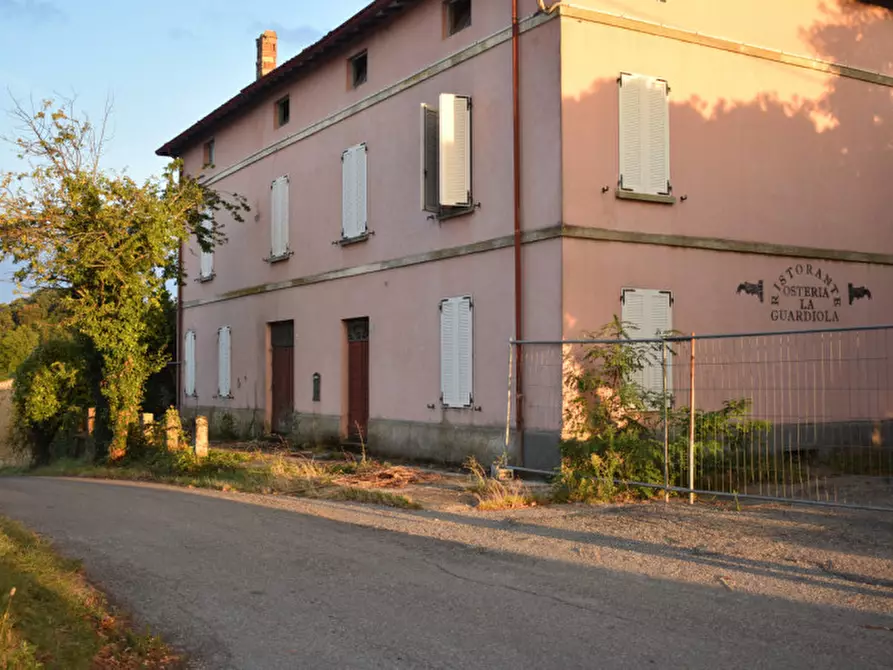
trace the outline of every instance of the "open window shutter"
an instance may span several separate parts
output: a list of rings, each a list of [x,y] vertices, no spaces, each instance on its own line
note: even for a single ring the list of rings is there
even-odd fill
[[[435,213],[440,212],[439,191],[439,163],[440,159],[439,122],[439,112],[423,104],[421,108],[421,207],[423,211]]]
[[[458,396],[459,405],[465,407],[471,406],[473,402],[473,331],[472,302],[470,297],[457,299],[456,338],[457,342]]]
[[[219,329],[218,334],[218,397],[229,397],[231,394],[231,328],[227,326]]]
[[[271,220],[271,252],[273,257],[283,256],[288,252],[289,244],[289,182],[288,177],[284,176],[275,180],[272,185]]]
[[[366,192],[367,181],[366,166],[366,145],[359,145],[346,150],[342,155],[342,237],[347,238],[353,238],[361,235],[366,232],[367,213]]]
[[[439,123],[440,179],[440,205],[447,207],[471,207],[471,103],[470,98],[443,93],[440,97]]]
[[[200,278],[208,278],[212,276],[214,272],[214,251],[206,252],[202,250],[200,253]],[[203,221],[202,225],[205,231],[213,232],[214,224],[213,219]],[[206,212],[206,216],[211,216],[211,212]]]
[[[647,163],[645,167],[645,192],[651,194],[670,195],[669,144],[669,118],[668,89],[666,80],[648,79],[643,94],[643,100],[648,121],[645,125],[645,135],[642,140],[647,149]]]
[[[666,81],[637,75],[623,74],[620,80],[620,179],[622,189],[639,193],[657,195],[670,195],[669,155],[669,121],[668,88]]]
[[[184,391],[186,396],[191,396],[195,395],[196,389],[196,374],[195,351],[196,335],[194,331],[188,331],[185,336],[184,367]]]

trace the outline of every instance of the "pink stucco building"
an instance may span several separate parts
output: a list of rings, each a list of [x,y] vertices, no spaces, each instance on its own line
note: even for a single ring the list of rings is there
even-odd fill
[[[244,194],[252,208],[246,223],[218,220],[229,240],[210,256],[185,248],[180,333],[185,353],[181,379],[182,407],[212,414],[212,426],[231,416],[239,426],[293,431],[307,439],[344,438],[360,431],[380,453],[455,461],[472,452],[484,458],[503,451],[510,338],[549,340],[578,337],[619,315],[644,327],[715,333],[879,324],[892,320],[893,247],[889,186],[893,170],[893,15],[880,0],[759,0],[742,4],[712,0],[584,0],[557,3],[517,0],[517,23],[512,0],[377,0],[340,27],[277,68],[273,34],[258,39],[258,80],[160,149],[220,191]],[[525,425],[531,442],[558,439],[551,427]],[[524,381],[539,373],[521,366],[522,406]]]

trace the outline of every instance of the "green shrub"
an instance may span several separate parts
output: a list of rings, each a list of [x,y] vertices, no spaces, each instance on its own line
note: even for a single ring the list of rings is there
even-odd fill
[[[634,483],[664,485],[664,420],[669,437],[668,448],[669,464],[670,486],[687,486],[691,414],[689,408],[664,411],[671,399],[661,393],[650,392],[634,381],[639,371],[663,358],[662,343],[631,342],[625,326],[616,316],[613,322],[590,336],[610,343],[589,345],[578,358],[567,361],[564,383],[570,397],[565,412],[565,421],[573,423],[575,436],[561,443],[562,464],[555,481],[554,498],[569,501],[609,500],[621,493],[632,493],[642,497],[654,495],[658,490]],[[765,440],[772,424],[750,418],[751,402],[745,399],[734,399],[725,402],[720,410],[695,412],[695,457],[702,473],[719,466],[731,468],[737,452]],[[747,469],[730,474],[737,484],[747,483]]]
[[[84,425],[92,397],[88,372],[87,351],[75,338],[58,336],[41,343],[17,369],[14,392],[16,431],[28,441],[35,462],[41,464],[48,463],[52,458],[78,455],[77,437]]]

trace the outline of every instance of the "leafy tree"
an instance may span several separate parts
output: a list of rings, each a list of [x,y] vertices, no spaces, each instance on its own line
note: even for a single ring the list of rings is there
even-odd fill
[[[21,124],[21,136],[13,140],[26,170],[0,174],[0,251],[11,256],[17,265],[16,279],[34,286],[59,290],[68,317],[65,321],[74,332],[89,341],[101,362],[99,390],[105,400],[112,437],[108,456],[117,460],[125,454],[128,431],[136,421],[148,378],[166,366],[171,352],[153,347],[154,327],[167,298],[166,281],[182,281],[176,257],[181,244],[194,234],[203,250],[210,250],[225,239],[213,220],[215,211],[225,210],[239,223],[248,207],[239,195],[222,196],[181,171],[180,162],[169,163],[162,176],[139,183],[126,175],[104,171],[101,166],[108,109],[99,127],[75,112],[71,101],[59,106],[48,99],[30,112],[17,102],[13,114]]]
[[[40,340],[37,330],[26,327],[16,327],[0,334],[0,379],[9,378],[19,366],[31,353],[38,344]]]

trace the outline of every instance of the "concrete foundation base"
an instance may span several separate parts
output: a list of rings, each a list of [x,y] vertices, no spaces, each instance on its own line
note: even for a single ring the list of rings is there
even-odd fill
[[[454,464],[460,464],[469,456],[473,455],[483,464],[490,464],[502,454],[504,447],[504,426],[459,426],[441,423],[426,423],[394,420],[372,419],[369,424],[367,447],[369,453],[377,456]],[[207,416],[211,440],[248,440],[260,437],[265,433],[263,409],[236,409],[217,407],[191,407],[183,410],[184,427],[190,428],[194,425],[196,416]],[[293,418],[289,437],[302,446],[330,446],[342,443],[341,416],[296,413]]]

